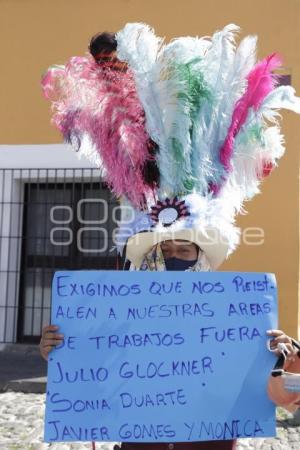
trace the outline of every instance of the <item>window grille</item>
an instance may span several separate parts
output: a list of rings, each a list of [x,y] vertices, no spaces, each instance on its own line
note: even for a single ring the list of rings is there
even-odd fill
[[[50,322],[50,301],[52,277],[56,270],[116,269],[117,255],[113,238],[120,212],[117,202],[100,178],[98,169],[1,169],[0,174],[0,279],[1,285],[0,312],[0,342],[21,342],[34,343],[39,341],[42,327]]]

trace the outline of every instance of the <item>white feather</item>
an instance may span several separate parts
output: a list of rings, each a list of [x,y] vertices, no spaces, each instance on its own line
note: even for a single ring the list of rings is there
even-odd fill
[[[294,89],[289,86],[278,87],[266,97],[258,111],[250,111],[247,119],[234,141],[232,169],[218,195],[207,194],[208,181],[220,180],[225,171],[219,160],[219,151],[223,144],[230,126],[235,105],[245,92],[247,85],[247,76],[255,64],[256,58],[256,37],[249,36],[242,40],[236,50],[235,37],[240,28],[232,24],[214,34],[211,40],[187,37],[175,39],[167,45],[163,45],[161,40],[156,41],[151,29],[141,24],[135,24],[136,29],[128,27],[129,35],[119,35],[121,56],[127,51],[127,59],[135,75],[138,89],[146,114],[148,132],[159,146],[159,161],[161,180],[160,197],[179,195],[189,207],[192,216],[171,225],[170,230],[193,227],[203,231],[208,227],[215,227],[229,242],[229,253],[235,249],[238,243],[239,231],[234,225],[236,213],[244,212],[244,202],[259,192],[264,163],[271,163],[275,166],[285,151],[283,137],[277,124],[279,114],[278,109],[285,108],[300,113],[300,99],[296,97]],[[178,80],[173,78],[168,70],[174,60],[179,63],[187,63],[197,56],[200,60],[195,67],[202,73],[213,95],[212,100],[206,100],[199,111],[191,141],[189,132],[192,122],[183,109],[178,108],[177,94],[179,90]],[[191,170],[197,181],[195,193],[183,196],[179,193],[180,183],[177,179],[178,167],[174,167],[174,160],[168,148],[168,137],[175,134],[184,145],[183,154],[185,158],[182,170],[187,172]],[[139,212],[127,228],[131,236],[147,227],[145,222],[147,215]],[[157,224],[156,231],[165,231]],[[135,43],[127,44],[131,37]],[[274,122],[275,126],[269,126],[269,121]],[[133,58],[131,52],[137,52]],[[174,123],[177,127],[174,133]]]
[[[300,114],[300,98],[295,96],[295,89],[291,86],[279,86],[268,94],[262,103],[260,110],[267,118],[271,117],[275,110],[281,108],[287,109],[295,112]]]
[[[163,43],[163,39],[155,35],[154,30],[148,25],[141,23],[127,23],[125,27],[116,34],[117,46],[117,54],[119,59],[127,61],[136,73],[139,72],[144,73],[149,71],[154,66],[159,49]]]
[[[206,102],[205,106],[199,111],[198,124],[194,131],[193,138],[193,165],[197,179],[197,191],[205,193],[207,188],[208,180],[213,180],[218,184],[224,170],[219,161],[219,152],[228,132],[234,108],[237,101],[243,94],[246,88],[246,77],[254,65],[256,56],[256,37],[248,36],[242,40],[236,52],[234,50],[234,34],[240,29],[234,26],[224,27],[223,32],[219,32],[212,38],[212,45],[203,63],[203,71],[210,83],[216,83],[211,88],[214,93],[214,100],[212,104]],[[223,71],[223,76],[220,76],[216,79],[209,74],[216,70]]]
[[[159,51],[163,43],[163,39],[155,36],[153,29],[146,24],[138,23],[129,23],[122,30],[118,32],[116,36],[117,42],[117,53],[120,59],[127,61],[134,75],[138,94],[146,115],[146,129],[153,140],[160,146],[163,139],[164,132],[160,109],[156,101],[156,97],[154,87],[154,82],[156,70],[155,65]]]
[[[204,48],[207,48],[207,42],[203,45],[196,39],[188,38],[186,42],[182,39],[178,39],[163,47],[159,55],[153,81],[155,98],[162,115],[162,124],[164,132],[163,137],[160,141],[160,150],[158,158],[158,164],[160,168],[160,196],[170,195],[175,190],[183,193],[186,189],[183,182],[191,173],[191,141],[190,130],[192,127],[192,119],[190,110],[184,99],[178,97],[178,92],[188,92],[188,86],[185,81],[178,79],[178,73],[174,72],[172,68],[175,60],[177,64],[182,64],[203,56]],[[181,161],[176,161],[173,150],[171,138],[177,139],[181,146]],[[195,61],[193,64],[193,70],[197,70],[196,68],[200,63]],[[188,55],[189,55],[187,60],[187,48],[189,48]],[[202,52],[200,56],[198,53],[198,49]]]

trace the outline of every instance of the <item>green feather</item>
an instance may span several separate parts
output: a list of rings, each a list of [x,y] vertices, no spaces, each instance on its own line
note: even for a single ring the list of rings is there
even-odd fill
[[[200,58],[196,58],[185,64],[174,63],[171,68],[172,76],[179,81],[179,87],[183,87],[177,94],[177,98],[179,101],[179,107],[184,110],[191,120],[191,126],[189,130],[191,142],[195,120],[204,101],[211,100],[211,93],[206,83],[202,74],[197,68]],[[197,180],[192,174],[192,169],[188,170],[182,170],[186,165],[186,156],[183,152],[183,145],[177,137],[171,136],[169,140],[170,145],[169,150],[172,155],[173,155],[176,166],[175,170],[181,182],[185,189],[185,194],[192,192],[195,186]],[[174,124],[174,131],[178,125],[179,124]]]

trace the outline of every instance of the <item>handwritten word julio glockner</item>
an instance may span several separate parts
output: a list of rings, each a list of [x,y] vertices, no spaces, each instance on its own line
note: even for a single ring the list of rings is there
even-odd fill
[[[120,365],[119,376],[126,379],[134,378],[145,379],[161,378],[177,376],[191,376],[209,373],[213,373],[212,362],[213,362],[211,356],[206,356],[198,360],[185,360],[169,361],[155,362],[131,363],[126,361]]]

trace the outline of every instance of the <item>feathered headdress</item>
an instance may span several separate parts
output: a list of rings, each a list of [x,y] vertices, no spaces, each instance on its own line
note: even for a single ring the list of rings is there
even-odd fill
[[[103,177],[116,196],[126,196],[135,207],[142,207],[145,203],[145,199],[154,187],[152,182],[148,182],[145,172],[147,166],[153,159],[155,144],[150,138],[145,129],[145,118],[143,108],[137,96],[134,79],[131,71],[113,70],[106,65],[99,65],[90,55],[86,57],[72,57],[65,66],[58,66],[50,68],[42,79],[43,94],[52,101],[53,116],[52,121],[62,133],[66,141],[70,143],[79,154],[87,157],[101,169]]]
[[[126,243],[126,256],[138,267],[145,253],[157,242],[167,239],[188,239],[198,244],[206,253],[214,269],[235,249],[239,240],[239,229],[234,226],[236,214],[242,210],[243,203],[258,193],[261,180],[270,172],[284,152],[283,142],[278,123],[278,109],[285,108],[300,113],[300,102],[291,86],[277,86],[277,77],[273,72],[281,66],[281,59],[276,53],[256,63],[256,37],[246,36],[237,47],[235,37],[240,28],[230,24],[210,38],[180,37],[166,44],[145,24],[128,24],[116,35],[118,58],[127,62],[129,70],[116,81],[118,105],[112,94],[114,82],[105,78],[89,59],[83,59],[82,68],[71,62],[64,68],[57,68],[57,78],[50,72],[51,93],[58,77],[62,95],[54,101],[55,114],[54,119],[66,137],[75,136],[76,143],[86,141],[88,145],[87,155],[102,163],[105,176],[124,206],[117,239],[120,252]],[[154,158],[160,181],[150,185],[145,182],[143,167]],[[117,127],[111,127],[114,116],[121,109],[122,113]],[[157,144],[158,152],[149,151],[149,139]],[[132,98],[127,102],[123,93],[130,91]],[[126,116],[131,120],[128,132]],[[47,77],[44,85],[48,96]]]
[[[125,216],[119,232],[120,242],[127,243],[127,255],[136,265],[140,264],[143,254],[156,242],[170,238],[188,239],[197,243],[206,253],[215,269],[236,247],[239,240],[239,230],[234,225],[236,214],[242,210],[243,203],[258,193],[261,180],[270,172],[284,152],[283,141],[277,120],[279,108],[287,108],[300,114],[300,100],[290,86],[277,86],[277,77],[273,71],[281,66],[281,58],[275,53],[256,63],[256,37],[246,36],[237,47],[235,43],[235,37],[240,28],[230,24],[210,38],[178,38],[165,45],[146,24],[128,24],[117,35],[119,58],[128,62],[134,74],[138,94],[145,111],[147,131],[159,146],[157,161],[160,177],[156,206],[149,203],[149,214],[144,214],[137,211],[131,219]]]

